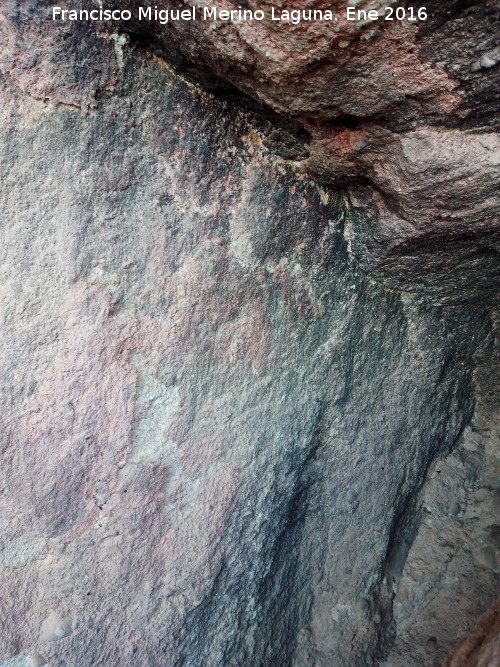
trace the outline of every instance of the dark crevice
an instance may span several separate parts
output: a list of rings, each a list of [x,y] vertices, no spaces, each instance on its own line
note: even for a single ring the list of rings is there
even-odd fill
[[[499,241],[500,231],[489,229],[488,230],[478,230],[477,233],[465,232],[461,233],[459,232],[451,236],[449,230],[446,230],[446,236],[447,242],[453,241],[454,252],[464,248],[469,256],[477,255],[486,257],[497,258],[499,253],[492,244]],[[410,257],[414,255],[419,255],[423,252],[435,252],[437,244],[443,242],[443,233],[436,232],[419,236],[397,245],[392,248],[392,254],[399,256]],[[470,246],[471,243],[478,244],[481,240],[491,244],[489,247]]]
[[[134,33],[128,33],[131,44],[156,55],[162,59],[177,73],[189,82],[199,86],[217,99],[250,113],[254,115],[258,129],[268,129],[268,125],[272,124],[276,130],[288,135],[293,140],[295,150],[301,153],[303,158],[308,155],[308,145],[311,139],[310,133],[298,122],[290,116],[278,113],[265,103],[254,98],[220,77],[208,68],[195,64],[182,55],[179,51],[166,47],[164,43],[148,34]]]
[[[420,41],[428,35],[432,35],[450,21],[454,21],[470,14],[470,10],[478,6],[477,0],[440,0],[438,13],[434,12],[430,14],[428,20],[420,24],[416,41]],[[483,7],[491,4],[487,2],[481,4]]]

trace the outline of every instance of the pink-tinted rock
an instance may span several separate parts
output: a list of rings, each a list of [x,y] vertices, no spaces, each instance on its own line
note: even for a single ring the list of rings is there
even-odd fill
[[[315,30],[235,34],[235,29],[192,26],[188,32],[158,31],[159,49],[174,46],[280,110],[300,119],[313,135],[309,146],[293,125],[262,109],[248,112],[177,76],[159,57],[125,43],[113,26],[66,26],[44,21],[49,3],[33,2],[19,9],[11,3],[2,4],[2,37],[11,46],[3,53],[0,101],[1,273],[0,517],[1,535],[0,659],[8,667],[24,663],[62,665],[319,665],[377,664],[387,653],[396,632],[393,602],[410,545],[418,528],[420,498],[430,467],[454,447],[474,415],[474,367],[478,350],[489,352],[490,318],[480,300],[491,297],[490,245],[463,272],[452,231],[466,237],[473,227],[472,248],[490,233],[492,140],[484,127],[474,136],[456,128],[461,107],[451,75],[434,61],[442,46],[426,31],[385,29],[373,51],[366,31],[342,24],[338,42],[340,70]],[[428,159],[445,166],[450,145],[453,161],[429,201]],[[474,267],[485,274],[472,289],[462,283]],[[408,264],[393,251],[404,244],[417,255]],[[445,215],[429,244],[429,218]],[[460,19],[453,18],[436,31],[443,39]],[[465,36],[464,58],[477,53]],[[488,30],[475,38],[482,49],[488,43]],[[483,70],[473,70],[470,81],[483,80]],[[432,247],[447,240],[447,255]],[[458,221],[450,216],[458,200]],[[352,185],[349,195],[336,187]]]
[[[500,601],[497,601],[490,609],[480,616],[470,634],[459,643],[443,663],[443,667],[493,667],[500,664]]]
[[[43,0],[28,0],[22,3],[6,0],[0,6],[0,70],[20,86],[22,90],[36,98],[86,108],[95,106],[97,94],[103,90],[110,90],[116,81],[117,65],[114,52],[114,43],[107,33],[96,34],[96,26],[81,22],[76,31],[72,25],[60,26],[55,30],[50,17],[50,8],[54,5]],[[75,7],[82,4],[69,1],[64,6]]]
[[[427,19],[415,21],[385,20],[387,2],[357,2],[355,11],[377,11],[378,19],[347,20],[346,5],[340,2],[297,2],[259,3],[249,0],[243,7],[267,13],[264,21],[203,21],[201,3],[198,21],[129,22],[121,27],[155,40],[171,53],[172,48],[280,112],[292,116],[310,132],[309,158],[303,159],[301,168],[327,184],[348,187],[356,201],[372,202],[363,213],[364,223],[355,215],[350,222],[354,253],[366,270],[389,285],[422,295],[430,293],[440,302],[483,299],[495,301],[500,282],[498,252],[500,234],[497,222],[500,209],[498,193],[500,145],[494,132],[498,118],[500,43],[494,26],[498,8],[492,3],[443,2],[423,10]],[[336,20],[289,22],[269,20],[273,6],[278,17],[282,9],[331,10]],[[237,5],[227,0],[218,4],[218,9],[234,9]],[[166,2],[166,7],[190,6],[197,3]],[[128,1],[135,17],[140,3]],[[368,186],[358,196],[358,186]]]
[[[358,188],[368,186],[360,198],[371,203],[363,214],[364,222],[352,217],[353,252],[365,269],[390,286],[423,296],[430,291],[440,303],[482,299],[491,302],[498,287],[498,215],[499,145],[493,133],[497,123],[500,49],[495,23],[496,3],[463,3],[451,0],[423,9],[426,18],[414,21],[409,9],[405,9],[406,20],[387,20],[386,2],[356,2],[356,12],[377,11],[378,19],[347,20],[346,6],[340,2],[316,2],[310,7],[298,2],[258,3],[252,0],[239,5],[226,0],[217,4],[217,10],[259,10],[265,13],[264,21],[202,20],[207,3],[169,1],[160,9],[175,10],[197,7],[197,20],[138,21],[140,1],[128,0],[119,6],[130,10],[132,19],[115,25],[53,20],[48,0],[32,0],[21,9],[8,1],[3,9],[2,35],[7,46],[0,65],[25,90],[38,97],[85,107],[95,104],[96,95],[114,85],[123,45],[118,30],[127,31],[151,44],[180,69],[203,68],[202,82],[227,96],[224,86],[212,79],[214,74],[306,128],[310,134],[309,146],[282,148],[282,154],[300,162],[303,170],[329,185],[347,187],[358,202]],[[273,6],[278,17],[282,10],[331,11],[335,20],[290,22],[270,20]],[[103,8],[114,8],[116,3],[104,1]],[[117,50],[118,64],[114,65],[113,49]],[[82,3],[87,9],[96,8],[91,2]],[[64,5],[79,8],[82,2]]]

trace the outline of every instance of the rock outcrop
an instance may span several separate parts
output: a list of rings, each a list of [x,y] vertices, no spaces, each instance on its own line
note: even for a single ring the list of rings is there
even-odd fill
[[[489,3],[463,10],[446,3],[427,28],[370,28],[341,22],[335,40],[312,30],[200,25],[138,26],[95,25],[47,22],[48,3],[30,0],[21,7],[7,1],[0,7],[2,40],[0,108],[2,385],[0,397],[1,665],[118,666],[377,665],[397,649],[396,624],[406,613],[397,588],[412,576],[412,554],[433,467],[456,449],[474,418],[476,395],[474,375],[479,359],[484,367],[492,346],[490,304],[495,293],[494,160],[491,107],[494,52]],[[213,72],[274,109],[247,100],[213,76]],[[450,73],[440,59],[446,47],[462,68]],[[479,28],[473,45],[463,17]],[[485,584],[485,609],[492,598],[491,574]],[[442,486],[450,501],[461,484]],[[479,475],[479,462],[461,476]],[[475,610],[462,612],[470,627]]]
[[[295,1],[237,3],[225,0],[217,5],[229,11],[238,5],[280,15],[281,8],[296,8],[302,11],[332,10],[335,21],[304,21],[295,25],[278,21],[211,21],[129,22],[121,27],[155,41],[175,63],[181,54],[278,111],[293,118],[310,133],[309,156],[301,159],[301,168],[327,184],[349,186],[355,207],[349,227],[351,250],[365,270],[396,289],[409,290],[444,303],[472,299],[495,299],[499,288],[497,219],[500,212],[498,194],[500,142],[498,138],[500,49],[497,26],[498,3],[449,0],[424,9],[425,21],[396,20],[396,5],[405,6],[403,14],[409,18],[412,4],[378,0],[355,2],[354,20],[348,20],[344,1],[306,3]],[[165,7],[210,6],[208,2],[170,0]],[[124,4],[136,15],[140,0],[127,0]],[[380,17],[374,21],[367,16],[370,10]]]
[[[482,358],[478,357],[475,375],[476,408],[474,421],[458,445],[446,458],[437,460],[431,468],[422,496],[420,523],[416,537],[410,549],[397,588],[393,610],[398,636],[383,667],[440,665],[457,641],[468,633],[477,617],[481,615],[498,586],[498,443],[500,435],[500,422],[498,410],[498,394],[500,367],[498,349],[489,349]]]
[[[496,27],[498,3],[448,0],[433,8],[419,8],[426,20],[408,20],[419,12],[400,2],[406,20],[397,20],[395,3],[376,0],[357,2],[350,21],[343,2],[291,2],[220,1],[217,10],[265,11],[265,21],[201,20],[208,2],[169,0],[160,6],[172,12],[197,6],[200,20],[139,21],[140,0],[68,1],[64,7],[128,9],[132,19],[114,25],[77,22],[77,29],[68,22],[51,20],[52,3],[47,0],[30,0],[19,7],[9,0],[3,13],[6,48],[2,68],[34,96],[84,106],[92,105],[97,91],[112,87],[114,79],[108,51],[122,48],[119,30],[144,40],[177,68],[194,76],[205,87],[223,95],[233,95],[223,80],[293,121],[307,134],[301,148],[287,130],[274,131],[272,140],[300,164],[300,168],[328,186],[348,188],[354,204],[348,224],[351,250],[364,270],[395,289],[409,291],[442,304],[472,300],[495,301],[499,285],[497,217],[500,143],[498,137],[500,44]],[[278,17],[283,8],[305,12],[330,10],[336,20],[293,23],[269,20],[273,6]],[[369,19],[369,10],[377,12],[378,20]]]

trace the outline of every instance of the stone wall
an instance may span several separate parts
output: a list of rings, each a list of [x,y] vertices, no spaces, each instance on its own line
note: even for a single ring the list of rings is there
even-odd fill
[[[331,120],[314,111],[299,128],[296,109],[281,107],[238,75],[231,83],[275,106],[281,115],[242,96],[205,69],[216,60],[197,59],[198,33],[173,52],[165,35],[123,35],[118,26],[58,26],[45,20],[48,3],[31,0],[21,8],[3,4],[0,111],[1,229],[1,422],[0,665],[241,666],[435,664],[493,597],[490,509],[472,530],[465,528],[483,488],[488,508],[494,482],[488,471],[492,455],[483,428],[491,428],[497,404],[491,395],[491,302],[496,290],[491,169],[494,140],[488,125],[469,137],[474,163],[464,159],[460,127],[443,132],[457,138],[456,163],[475,195],[461,194],[469,219],[458,214],[458,232],[436,225],[438,236],[421,244],[381,213],[378,187],[353,175],[337,180],[327,158],[320,161],[329,174],[313,166],[319,139],[306,133],[312,121],[325,130]],[[474,604],[457,608],[457,624],[430,635],[424,611],[431,597],[438,616],[458,589],[449,577],[457,562]],[[464,529],[470,542],[459,552],[469,554],[484,575],[476,585],[456,551]],[[427,130],[403,129],[396,141],[417,151]],[[402,194],[406,186],[388,171],[387,186]],[[452,167],[450,197],[439,204],[452,211],[456,173]],[[391,261],[377,261],[373,238]],[[448,530],[452,546],[441,544]],[[377,238],[377,224],[388,232]]]

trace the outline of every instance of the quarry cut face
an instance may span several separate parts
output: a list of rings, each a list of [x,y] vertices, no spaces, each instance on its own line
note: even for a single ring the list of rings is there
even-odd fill
[[[451,448],[472,416],[472,355],[488,331],[488,318],[479,306],[435,310],[367,279],[350,257],[342,231],[351,206],[340,191],[321,189],[268,151],[262,140],[269,122],[221,102],[173,74],[160,60],[123,47],[116,87],[89,110],[32,99],[12,72],[2,80],[0,137],[2,310],[1,483],[0,659],[10,666],[27,657],[54,665],[159,665],[376,665],[393,637],[392,599],[414,531],[418,496],[431,462]]]

